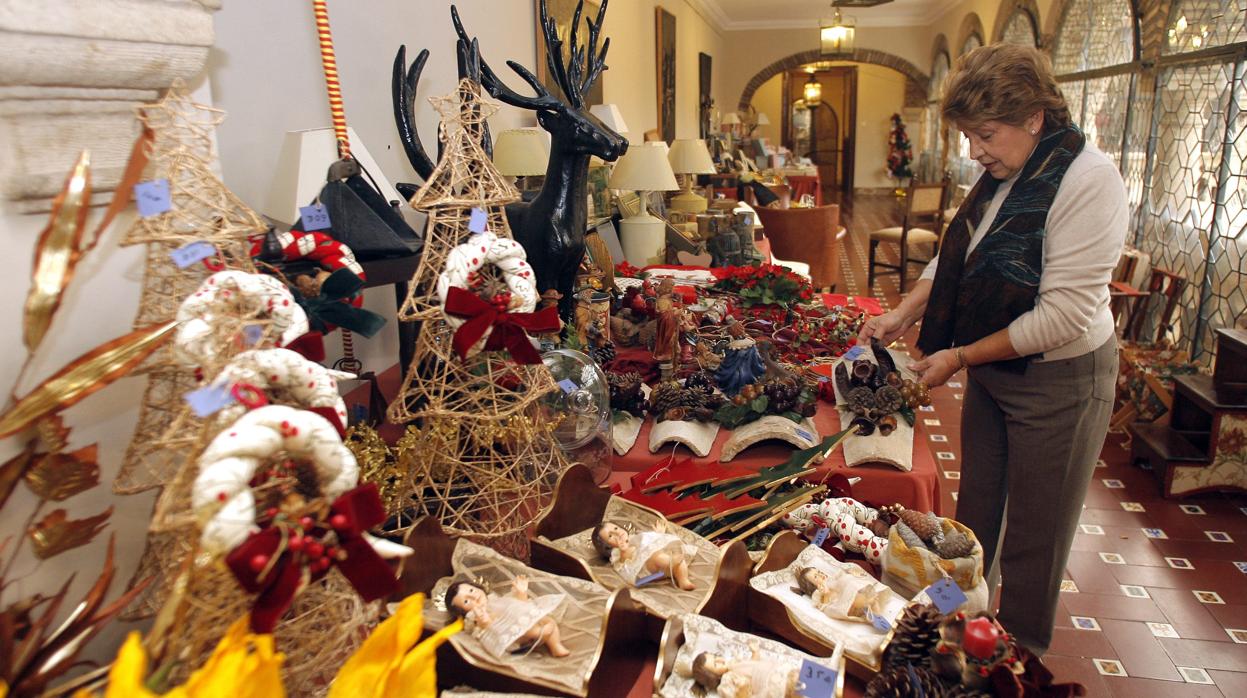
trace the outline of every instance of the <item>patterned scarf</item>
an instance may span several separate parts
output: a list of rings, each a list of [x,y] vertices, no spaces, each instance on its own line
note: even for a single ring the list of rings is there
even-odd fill
[[[1034,308],[1041,279],[1046,218],[1061,181],[1072,160],[1080,153],[1086,140],[1082,132],[1073,126],[1045,132],[1017,178],[985,235],[967,258],[966,254],[971,238],[971,226],[978,227],[1001,181],[984,172],[947,229],[916,346],[927,355],[952,346],[965,346],[1007,327],[1013,320]],[[1029,358],[1010,363],[1015,370],[1023,370]]]

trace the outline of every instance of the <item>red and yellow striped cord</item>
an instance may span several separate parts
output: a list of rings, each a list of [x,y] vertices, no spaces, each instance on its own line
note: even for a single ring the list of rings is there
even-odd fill
[[[350,147],[335,55],[330,27],[326,0],[313,0],[313,6],[324,75],[328,94],[332,122],[338,144],[339,157],[344,158],[350,156]]]

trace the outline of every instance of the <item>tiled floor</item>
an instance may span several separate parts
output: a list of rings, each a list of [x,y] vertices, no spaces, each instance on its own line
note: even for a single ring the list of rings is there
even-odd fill
[[[1247,496],[1208,495],[1181,501],[1163,500],[1153,475],[1131,465],[1123,434],[1110,434],[1103,448],[1101,461],[1087,493],[1081,526],[1072,547],[1053,644],[1045,659],[1059,681],[1077,681],[1085,685],[1089,696],[1206,696],[1247,697]],[[846,293],[881,296],[891,305],[899,301],[895,274],[878,280],[869,292],[865,287],[868,231],[897,223],[897,207],[891,197],[858,197],[857,202],[844,201],[844,223],[849,231],[843,265]],[[934,413],[924,414],[938,466],[946,476],[941,482],[944,512],[954,515],[959,482],[961,402],[964,378],[961,374],[933,393]],[[883,245],[884,258],[895,264],[895,245]]]

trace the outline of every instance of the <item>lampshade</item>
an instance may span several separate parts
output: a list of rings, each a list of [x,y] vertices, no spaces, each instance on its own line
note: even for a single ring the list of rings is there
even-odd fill
[[[852,19],[846,20],[842,19],[839,9],[836,9],[831,24],[824,24],[820,27],[821,51],[822,55],[850,55],[854,53],[855,33],[855,25]]]
[[[318,196],[326,181],[326,173],[330,165],[338,160],[337,141],[332,127],[286,132],[267,195],[259,212],[279,221],[290,224],[300,217],[299,208],[308,205]],[[372,157],[363,142],[349,126],[347,130],[352,155],[372,177],[386,201],[401,201],[402,197],[385,177],[382,169]]]
[[[508,176],[529,176],[545,174],[549,158],[549,148],[546,132],[536,129],[513,129],[501,131],[498,136],[494,146],[493,160],[496,168],[500,174]]]
[[[629,148],[625,154],[618,160],[608,182],[608,187],[612,189],[642,191],[666,191],[678,189],[678,185],[672,168],[666,156],[665,148],[660,148],[657,144],[644,143]]]
[[[721,121],[721,124],[726,125],[736,125],[741,123],[739,116],[736,112],[729,112],[724,115]]]
[[[713,174],[716,170],[707,146],[703,139],[677,139],[672,144],[667,157],[675,174]]]
[[[618,107],[614,104],[600,104],[591,106],[589,112],[597,118],[605,125],[614,131],[618,134],[623,134],[628,132],[628,128]]]
[[[768,125],[771,123],[766,113],[762,112],[757,112],[756,124],[760,126],[763,125]]]

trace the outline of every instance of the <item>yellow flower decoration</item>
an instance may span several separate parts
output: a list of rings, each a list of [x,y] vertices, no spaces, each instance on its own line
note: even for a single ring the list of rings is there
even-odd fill
[[[436,662],[435,650],[450,637],[462,629],[462,621],[456,621],[422,642],[418,642],[423,628],[422,614],[424,598],[423,594],[415,594],[402,601],[394,615],[376,627],[363,644],[343,665],[330,689],[329,698],[353,698],[366,695],[378,698],[433,698],[437,695],[435,666]]]
[[[286,695],[279,671],[285,656],[276,652],[272,635],[254,635],[249,632],[247,618],[243,617],[232,625],[203,666],[194,672],[185,683],[164,694],[156,694],[144,685],[148,674],[148,659],[137,631],[129,634],[110,671],[108,685],[101,698],[221,698],[282,698]],[[74,698],[98,698],[95,693],[83,689],[74,693]]]

